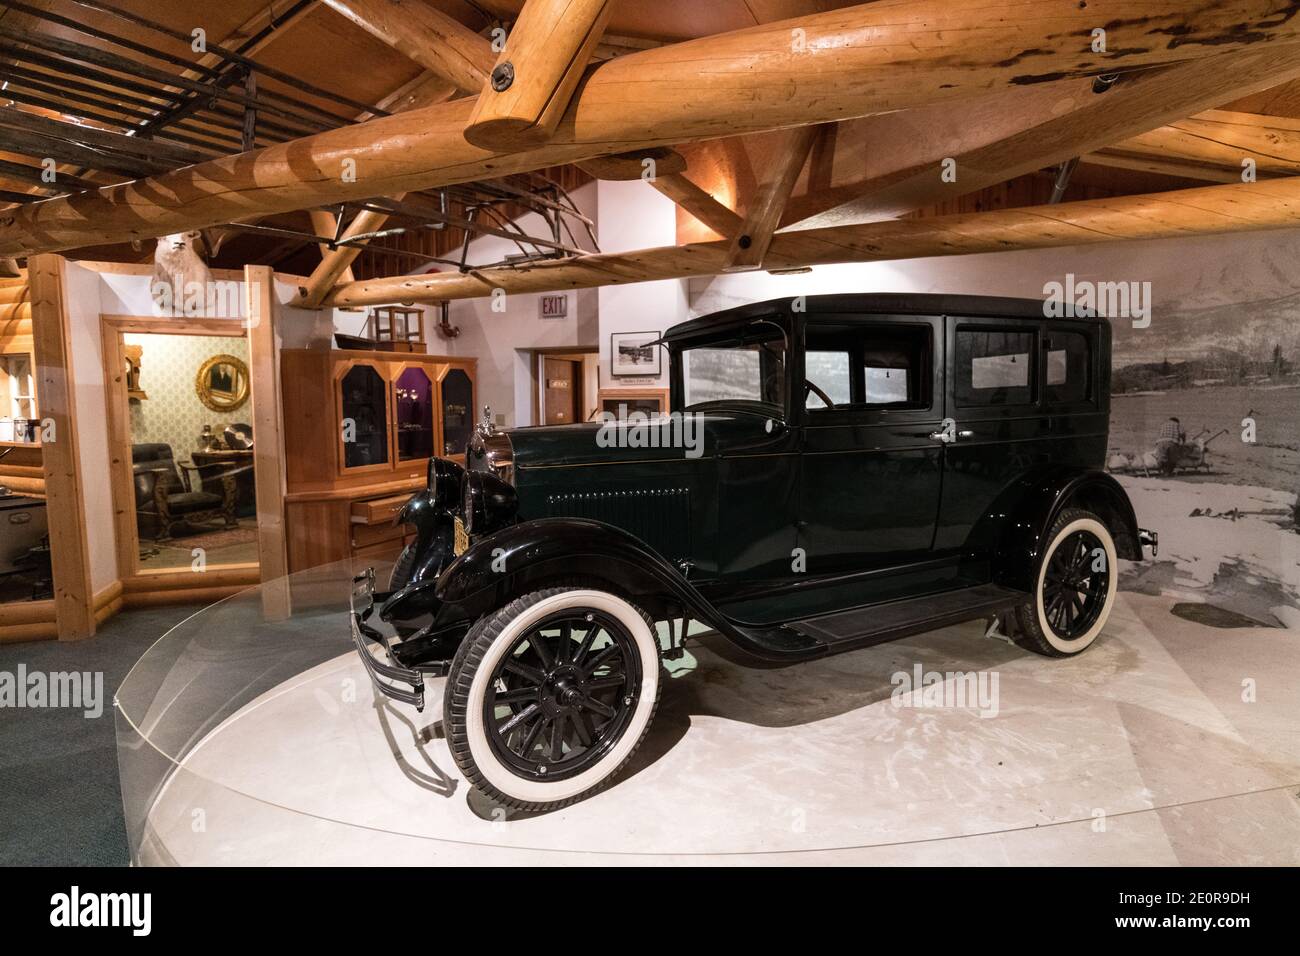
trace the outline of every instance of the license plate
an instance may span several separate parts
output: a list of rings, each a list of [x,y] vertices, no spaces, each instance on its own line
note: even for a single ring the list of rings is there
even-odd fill
[[[464,553],[469,547],[469,540],[461,517],[454,517],[454,555],[458,557]]]

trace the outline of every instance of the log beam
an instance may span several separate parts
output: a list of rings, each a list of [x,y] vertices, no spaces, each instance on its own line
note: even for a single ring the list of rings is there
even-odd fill
[[[488,42],[463,24],[420,0],[324,0],[326,5],[385,43],[467,93],[480,91],[488,79],[494,58]]]
[[[459,100],[341,128],[96,192],[33,203],[0,213],[0,257],[149,237],[245,218],[522,172],[612,153],[869,115],[1063,77],[1077,77],[1203,58],[1209,53],[1300,38],[1300,18],[1278,15],[1282,0],[1228,0],[1188,11],[1158,0],[1092,0],[1086,5],[1030,0],[1008,7],[1005,0],[882,0],[621,56],[591,68],[550,143],[514,153],[492,153],[464,141],[463,131],[475,103]],[[1083,40],[1098,23],[1108,28],[1108,53],[1094,53]],[[960,58],[950,52],[954,36],[962,37]]]
[[[322,260],[288,305],[304,309],[317,309],[363,250],[363,245],[339,245],[323,254]],[[352,239],[375,232],[382,228],[389,218],[387,213],[366,209],[358,212],[344,231],[340,241]]]
[[[796,180],[803,168],[815,142],[821,131],[819,127],[807,126],[781,132],[782,139],[776,160],[770,167],[766,178],[746,212],[744,223],[734,235],[724,271],[752,271],[761,267]]]
[[[552,137],[604,30],[613,8],[613,0],[527,0],[485,85],[464,134],[471,143],[492,150],[521,149],[543,144]]]
[[[932,106],[841,125],[835,159],[863,171],[859,177],[840,170],[835,185],[819,192],[814,187],[792,200],[783,225],[802,229],[898,217],[1103,148],[1300,75],[1300,44],[1289,43],[1269,50],[1247,50],[1125,77],[1102,94],[1093,93],[1091,80],[1069,81],[1047,99],[1032,91],[1010,91],[984,100]],[[953,178],[941,177],[943,160],[951,158]],[[948,130],[960,130],[965,140],[954,148]],[[1007,133],[1006,124],[1018,120],[1020,128]]]
[[[332,213],[322,209],[309,210],[313,231],[319,236],[333,242],[338,234],[338,217]],[[355,280],[350,263],[339,275],[337,282],[350,282]],[[319,248],[322,259],[322,264],[328,259],[332,251],[328,243],[320,243]]]
[[[742,226],[741,217],[691,180],[679,173],[656,176],[647,182],[715,233],[726,238],[737,236]]]
[[[868,262],[1070,246],[1119,241],[1211,235],[1300,226],[1300,177],[1151,194],[941,217],[895,220],[776,234],[764,265],[771,270],[849,262]],[[484,297],[501,288],[508,293],[541,292],[720,274],[726,263],[731,243],[723,240],[613,254],[601,254],[472,272],[380,278],[340,286],[328,300],[335,306],[358,306],[401,302],[423,302]]]
[[[1245,161],[1249,160],[1256,176],[1263,178],[1300,174],[1300,119],[1216,110],[1211,110],[1139,135],[1085,156],[1084,162],[1224,183],[1242,182],[1247,170]]]

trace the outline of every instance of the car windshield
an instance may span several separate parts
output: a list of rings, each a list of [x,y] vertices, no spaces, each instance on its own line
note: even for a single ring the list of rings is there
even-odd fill
[[[684,348],[680,358],[684,401],[687,408],[709,403],[730,402],[754,402],[784,408],[786,348],[784,332],[773,323],[760,320],[733,337]]]

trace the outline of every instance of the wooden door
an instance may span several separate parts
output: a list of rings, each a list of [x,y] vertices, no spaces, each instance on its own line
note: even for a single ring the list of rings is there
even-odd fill
[[[567,359],[557,359],[546,357],[544,361],[543,371],[544,377],[544,423],[548,425],[571,424],[580,420],[579,407],[581,388],[581,363]]]

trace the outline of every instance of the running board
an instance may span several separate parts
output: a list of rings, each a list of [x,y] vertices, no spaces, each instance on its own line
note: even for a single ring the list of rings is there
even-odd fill
[[[865,607],[790,623],[786,626],[826,647],[822,653],[832,653],[886,642],[970,620],[982,618],[1024,603],[1031,597],[1027,593],[990,584],[985,584],[941,593]]]

